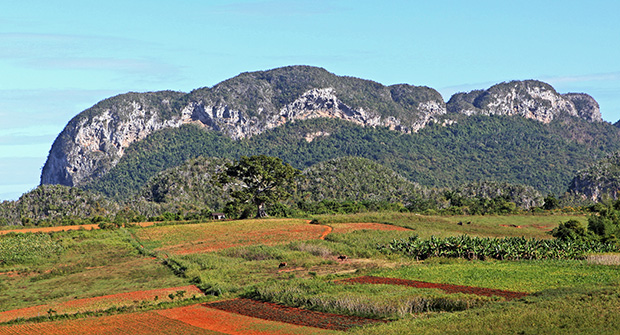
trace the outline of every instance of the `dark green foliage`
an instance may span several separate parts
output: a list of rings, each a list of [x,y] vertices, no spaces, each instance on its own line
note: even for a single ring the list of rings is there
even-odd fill
[[[562,223],[551,231],[552,236],[561,240],[568,241],[585,241],[590,240],[594,237],[591,232],[587,231],[585,226],[580,222],[576,220],[569,220],[569,221]]]
[[[559,200],[554,196],[551,194],[544,198],[543,208],[546,210],[552,210],[559,207]]]
[[[528,210],[542,205],[542,197],[539,192],[530,186],[520,185],[515,185],[490,181],[485,182],[476,182],[463,185],[451,190],[444,191],[444,196],[451,206],[460,207],[469,214],[489,214],[493,213],[502,214],[507,214],[516,212],[517,208]]]
[[[217,176],[225,169],[225,164],[230,163],[231,160],[215,158],[198,157],[187,161],[182,165],[168,169],[158,174],[149,180],[140,193],[141,197],[150,202],[160,203],[175,204],[184,207],[205,207],[213,209],[223,208],[226,203],[231,200],[228,188],[223,188],[217,181]]]
[[[70,225],[83,223],[83,219],[98,216],[106,216],[114,213],[119,209],[119,205],[99,194],[95,194],[78,188],[59,185],[42,185],[20,197],[17,201],[0,203],[0,214],[3,218],[1,225],[25,225],[29,224],[46,225]]]
[[[302,171],[305,177],[299,188],[302,199],[309,202],[319,202],[323,200],[342,201],[382,201],[396,203],[406,201],[415,194],[425,192],[424,188],[406,179],[395,172],[370,159],[358,157],[342,157],[318,163]]]
[[[253,204],[256,209],[256,217],[263,217],[267,215],[265,211],[265,205],[272,204],[290,197],[289,189],[295,186],[296,181],[301,175],[301,171],[294,168],[277,157],[272,157],[261,155],[248,157],[243,155],[238,161],[226,165],[226,169],[221,172],[219,176],[219,181],[224,184],[232,184],[239,185],[239,188],[231,192],[231,196],[236,204]]]
[[[151,135],[145,140],[132,144],[126,151],[125,155],[117,165],[108,174],[83,188],[99,192],[116,199],[126,199],[136,195],[139,190],[146,185],[147,181],[158,173],[167,169],[181,165],[186,161],[200,156],[233,158],[237,156],[238,148],[233,148],[233,141],[216,132],[204,131],[197,126],[190,125],[174,129],[168,129],[157,132]]]
[[[401,253],[417,259],[425,259],[431,257],[451,257],[483,260],[489,258],[501,260],[542,259],[584,259],[587,253],[608,252],[619,252],[618,247],[612,243],[604,243],[593,241],[566,241],[558,239],[550,240],[527,239],[523,237],[489,238],[472,237],[465,235],[442,238],[432,237],[426,240],[419,239],[416,235],[406,240],[395,240],[387,245],[379,246],[380,250],[389,253]]]
[[[617,239],[620,235],[620,199],[609,205],[604,205],[600,203],[592,206],[593,215],[588,218],[588,231],[596,236],[599,240],[611,242],[617,242]]]

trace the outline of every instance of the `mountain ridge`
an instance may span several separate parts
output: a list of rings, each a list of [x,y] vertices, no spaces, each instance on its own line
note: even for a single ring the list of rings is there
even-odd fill
[[[434,122],[450,123],[455,121],[445,115],[454,114],[514,115],[509,108],[528,111],[519,115],[546,122],[552,120],[556,112],[593,121],[600,121],[600,112],[593,98],[579,93],[563,99],[550,85],[535,81],[515,82],[518,89],[511,90],[503,99],[499,93],[502,83],[491,87],[488,94],[477,94],[495,99],[490,104],[498,108],[485,110],[485,105],[476,105],[471,93],[456,95],[446,104],[441,94],[432,88],[405,84],[386,86],[369,80],[335,75],[322,68],[307,66],[289,66],[266,71],[246,72],[211,87],[203,87],[188,93],[169,91],[123,94],[104,100],[81,113],[71,120],[54,142],[41,174],[41,184],[58,184],[70,186],[80,186],[103,176],[119,162],[129,145],[142,140],[159,129],[176,128],[189,123],[196,124],[206,130],[216,131],[236,140],[253,136],[292,121],[316,118],[337,118],[367,127],[384,127],[405,133],[416,132]],[[554,106],[565,106],[556,111]],[[468,109],[470,103],[475,109]]]

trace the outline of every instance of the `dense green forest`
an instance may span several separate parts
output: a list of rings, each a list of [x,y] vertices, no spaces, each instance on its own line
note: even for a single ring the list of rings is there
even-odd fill
[[[546,124],[520,117],[496,116],[456,117],[456,123],[445,126],[437,124],[431,125],[416,133],[406,134],[382,128],[366,128],[344,121],[332,119],[316,119],[292,122],[248,139],[234,141],[216,132],[204,130],[192,125],[159,131],[130,146],[121,160],[109,173],[84,187],[119,200],[133,196],[158,172],[180,165],[187,160],[200,156],[236,159],[242,155],[249,156],[257,154],[279,157],[296,168],[302,169],[330,159],[346,156],[355,156],[367,158],[395,171],[409,180],[427,187],[452,187],[475,181],[496,181],[531,186],[543,193],[563,194],[576,172],[613,151],[620,149],[620,137],[616,128],[607,123],[593,123],[573,118],[568,118]],[[305,138],[310,134],[317,135],[310,142]]]

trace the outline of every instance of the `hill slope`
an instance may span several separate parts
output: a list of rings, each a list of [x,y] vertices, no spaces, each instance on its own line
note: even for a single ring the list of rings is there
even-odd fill
[[[262,154],[279,157],[300,170],[317,163],[338,157],[353,156],[368,158],[393,170],[410,180],[424,186],[443,187],[484,180],[530,185],[542,192],[563,193],[576,172],[609,152],[620,149],[620,137],[616,128],[606,123],[593,123],[575,118],[556,120],[546,124],[516,116],[461,116],[455,124],[444,126],[437,125],[428,126],[417,133],[406,134],[383,128],[365,128],[352,123],[333,119],[316,119],[300,121],[269,130],[252,138],[235,141],[217,132],[206,132],[194,125],[160,131],[129,147],[125,155],[107,175],[85,186],[118,199],[132,195],[159,171],[182,164],[185,160],[201,156],[235,159],[242,155]]]

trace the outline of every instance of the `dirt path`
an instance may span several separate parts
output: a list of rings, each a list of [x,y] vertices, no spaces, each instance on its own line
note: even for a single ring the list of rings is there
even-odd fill
[[[31,228],[27,228],[8,230],[0,230],[0,235],[2,235],[14,232],[17,233],[27,233],[44,232],[44,233],[84,229],[87,230],[99,229],[98,224],[88,224],[84,225],[62,226],[47,227]],[[144,227],[151,226],[155,224],[155,222],[141,222],[139,223],[131,223],[139,226]]]
[[[320,240],[324,240],[326,236],[332,232],[333,230],[333,228],[329,226],[323,226],[326,228],[325,230],[319,238]]]

